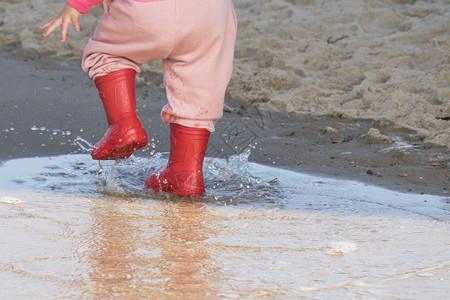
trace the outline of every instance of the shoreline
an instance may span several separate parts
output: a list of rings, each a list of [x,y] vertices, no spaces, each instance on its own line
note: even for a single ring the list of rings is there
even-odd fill
[[[223,118],[217,122],[216,132],[211,135],[207,156],[225,158],[242,152],[250,146],[251,153],[249,161],[291,170],[312,175],[354,180],[403,192],[432,194],[449,197],[450,189],[450,154],[448,149],[413,139],[410,131],[387,120],[379,121],[343,118],[339,116],[319,116],[261,110],[255,105],[233,99],[227,99]],[[86,141],[94,145],[104,134],[107,124],[94,84],[81,70],[79,61],[42,56],[24,51],[3,49],[0,53],[0,59],[3,66],[2,72],[2,100],[0,162],[16,158],[59,155],[71,153],[85,153],[79,146]],[[137,106],[141,120],[149,135],[149,145],[135,154],[143,157],[153,150],[160,152],[169,152],[168,126],[160,120],[160,110],[165,103],[165,99],[161,75],[144,73],[137,80]]]

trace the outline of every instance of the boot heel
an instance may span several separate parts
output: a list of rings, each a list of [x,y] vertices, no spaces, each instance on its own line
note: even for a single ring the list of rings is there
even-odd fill
[[[145,130],[142,128],[133,128],[128,131],[120,140],[119,138],[119,143],[113,146],[112,149],[115,159],[124,159],[128,158],[132,155],[134,151],[142,148],[147,145],[147,136]]]

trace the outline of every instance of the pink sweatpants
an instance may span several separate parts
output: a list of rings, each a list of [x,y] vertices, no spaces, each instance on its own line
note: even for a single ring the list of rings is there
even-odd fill
[[[231,74],[237,25],[232,0],[164,0],[145,2],[129,0],[115,0],[110,3],[95,32],[85,48],[83,58],[83,69],[92,78],[105,75],[115,71],[127,68],[140,72],[140,65],[149,60],[159,59],[163,61],[164,84],[165,84],[168,103],[162,110],[161,115],[164,122],[175,123],[189,127],[204,128],[213,131],[216,121],[222,117],[224,96]]]

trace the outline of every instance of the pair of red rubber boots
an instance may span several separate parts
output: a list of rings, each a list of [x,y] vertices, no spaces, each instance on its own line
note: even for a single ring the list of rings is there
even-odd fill
[[[111,160],[128,158],[134,151],[143,147],[147,144],[147,135],[139,120],[136,110],[135,83],[135,70],[125,69],[113,72],[107,75],[98,77],[94,80],[104,107],[109,127],[102,139],[95,145],[91,154],[93,159],[100,160]],[[210,132],[201,128],[192,128],[173,123],[169,125],[171,130],[170,137],[171,146],[168,164],[162,171],[150,173],[145,182],[145,186],[150,189],[175,193],[181,196],[200,196],[205,193],[202,168]]]

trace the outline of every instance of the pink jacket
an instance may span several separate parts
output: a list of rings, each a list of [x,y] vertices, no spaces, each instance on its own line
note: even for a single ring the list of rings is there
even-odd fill
[[[113,0],[67,0],[68,3],[78,11],[83,14],[88,13],[92,5],[98,5],[103,3],[104,1],[105,11],[107,11],[107,8],[112,1],[115,1]],[[144,2],[163,1],[161,0],[134,0],[132,1]]]

